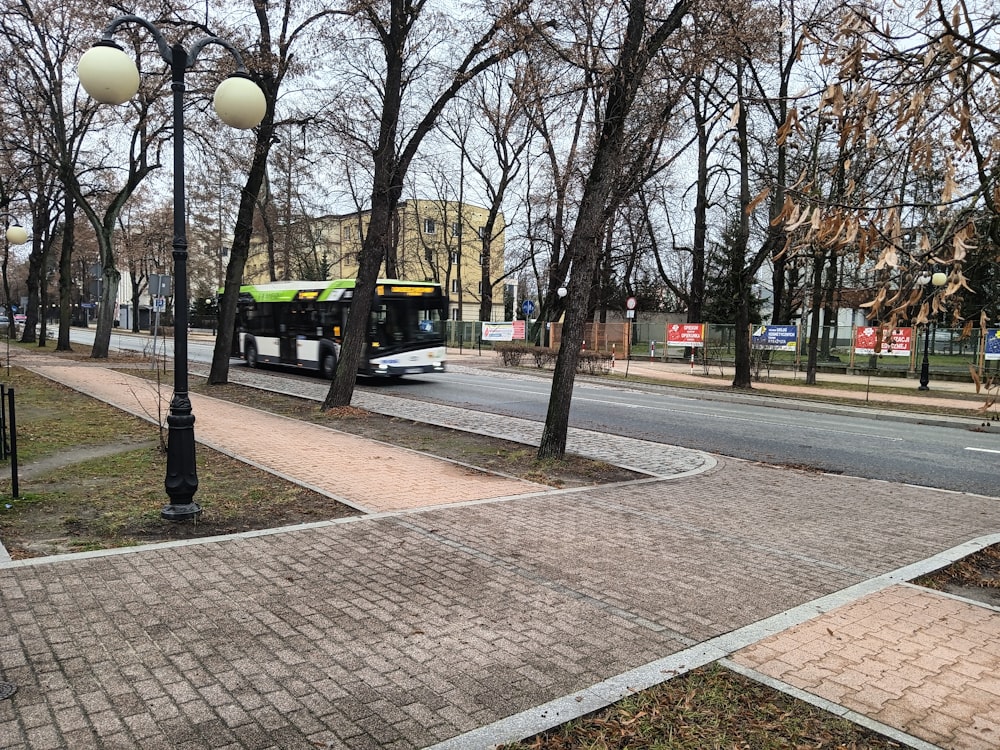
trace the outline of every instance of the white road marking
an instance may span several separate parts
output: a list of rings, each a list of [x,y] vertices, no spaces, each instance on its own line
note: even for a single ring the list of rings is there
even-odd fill
[[[871,433],[828,428],[796,423],[762,419],[757,417],[740,417],[732,415],[694,409],[683,409],[645,404],[631,404],[617,400],[593,398],[575,394],[574,402],[584,401],[616,407],[673,413],[710,418],[722,421],[731,421],[745,422],[761,425],[766,424],[784,428],[793,427],[809,431],[848,435],[897,442],[902,442],[905,438]],[[543,397],[547,396],[548,391],[536,391],[529,388],[519,388],[499,386],[491,386],[491,391],[509,391],[521,394],[530,394]],[[675,397],[679,400],[694,402],[698,400],[685,397]],[[474,382],[478,385],[478,381],[464,381],[470,384]]]

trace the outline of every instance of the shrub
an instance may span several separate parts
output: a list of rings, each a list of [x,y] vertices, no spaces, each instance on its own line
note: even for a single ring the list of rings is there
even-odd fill
[[[549,365],[553,364],[556,356],[554,350],[544,347],[534,346],[531,353],[534,359],[536,368],[542,369]]]
[[[602,374],[607,374],[610,370],[612,359],[611,353],[591,351],[580,352],[576,371],[593,375]]]
[[[504,366],[515,367],[520,366],[522,358],[530,347],[524,344],[509,342],[499,342],[494,344],[494,350]]]
[[[494,345],[494,350],[504,366],[516,367],[521,365],[522,360],[528,355],[532,358],[536,367],[540,369],[553,365],[557,355],[556,350],[529,344],[513,342],[499,342]],[[577,367],[578,372],[590,374],[607,374],[611,367],[612,357],[611,353],[591,351],[580,351]]]

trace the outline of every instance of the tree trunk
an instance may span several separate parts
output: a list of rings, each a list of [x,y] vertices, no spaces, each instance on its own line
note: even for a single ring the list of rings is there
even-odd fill
[[[265,94],[267,105],[265,115],[258,128],[253,158],[241,196],[229,261],[226,268],[223,294],[219,304],[219,323],[208,380],[210,386],[228,383],[229,361],[235,350],[235,331],[238,296],[252,236],[254,214],[261,188],[266,177],[267,160],[274,137],[274,104],[278,84],[272,73],[266,71],[258,82]]]
[[[22,343],[37,343],[36,331],[39,324],[44,325],[44,321],[39,321],[40,288],[44,281],[44,268],[46,263],[45,244],[43,233],[38,229],[41,225],[37,218],[42,214],[37,209],[33,211],[33,218],[32,223],[35,228],[32,238],[32,248],[28,259],[27,294],[28,299],[27,308],[24,312],[26,317],[21,339]]]
[[[731,387],[741,389],[748,389],[752,387],[750,324],[749,310],[750,306],[749,294],[744,293],[744,289],[751,289],[751,282],[741,280],[739,300],[736,309],[736,316],[734,336],[734,378]]]
[[[359,271],[334,378],[322,406],[323,410],[350,405],[361,360],[366,348],[366,336],[374,293],[384,256],[384,249],[390,242],[392,215],[402,189],[401,182],[398,187],[383,192],[379,203],[373,207],[360,259]]]
[[[589,295],[587,291],[591,288],[600,244],[601,229],[588,231],[587,225],[581,227],[582,215],[571,243],[573,258],[573,274],[569,284],[566,298],[566,312],[561,333],[560,347],[556,359],[545,424],[537,454],[540,459],[551,458],[561,458],[565,453],[569,415],[577,365],[585,336]]]
[[[70,339],[70,331],[72,312],[72,253],[74,245],[75,231],[75,203],[71,194],[66,193],[64,197],[64,217],[59,267],[59,303],[60,317],[56,351],[72,351]]]
[[[734,388],[752,388],[752,378],[749,311],[754,277],[759,264],[746,261],[750,230],[747,208],[751,201],[749,181],[750,165],[747,106],[740,106],[736,124],[740,171],[739,206],[740,214],[730,253],[730,271],[738,297],[736,312],[734,379],[732,384]],[[738,61],[736,80],[738,101],[745,102],[745,94],[743,85],[744,61]],[[762,259],[766,254],[761,252],[757,256]]]
[[[816,250],[813,256],[813,270],[811,296],[810,325],[807,354],[806,385],[816,385],[819,337],[821,325],[822,299],[822,284],[824,261],[824,252]]]

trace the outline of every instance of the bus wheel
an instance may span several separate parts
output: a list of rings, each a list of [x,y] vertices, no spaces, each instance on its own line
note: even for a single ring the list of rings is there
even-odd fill
[[[245,359],[248,367],[252,368],[256,368],[258,363],[257,358],[257,351],[255,345],[251,343],[246,344]]]
[[[337,360],[335,352],[330,349],[325,349],[321,355],[320,368],[321,376],[329,380],[332,380],[336,369]]]

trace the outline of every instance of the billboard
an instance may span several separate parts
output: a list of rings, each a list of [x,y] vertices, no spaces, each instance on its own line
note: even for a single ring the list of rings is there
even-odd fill
[[[910,356],[912,351],[912,328],[899,328],[893,329],[868,326],[855,328],[855,337],[854,350],[855,354],[876,354],[882,356]]]
[[[794,352],[797,348],[798,334],[798,328],[794,325],[762,325],[754,328],[752,334],[752,347],[757,349]]]
[[[1000,328],[992,328],[986,330],[986,335],[984,351],[986,360],[1000,360]]]
[[[667,346],[695,347],[704,347],[704,324],[695,324],[687,323],[685,324],[669,324],[667,327]]]
[[[484,341],[512,341],[514,337],[514,326],[512,322],[482,322],[482,334],[481,339]]]

